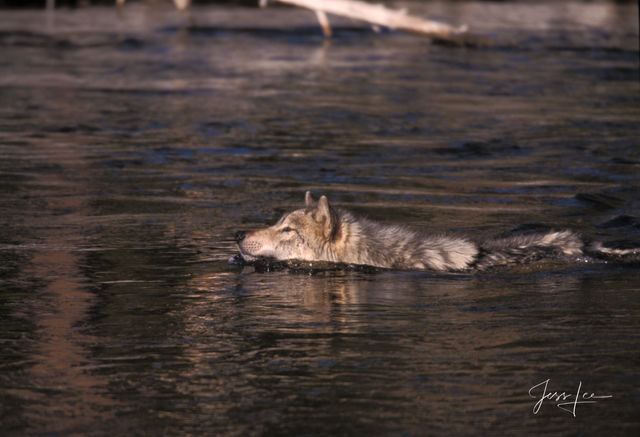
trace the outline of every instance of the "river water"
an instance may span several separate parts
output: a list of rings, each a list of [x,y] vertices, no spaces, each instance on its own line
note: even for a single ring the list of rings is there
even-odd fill
[[[260,272],[226,262],[235,252],[234,231],[270,225],[285,211],[302,205],[305,190],[326,195],[336,205],[380,221],[485,238],[530,223],[572,229],[593,240],[640,241],[640,124],[637,7],[635,3],[408,3],[417,15],[466,25],[495,42],[488,48],[436,46],[423,37],[397,32],[376,33],[358,23],[333,18],[334,38],[324,41],[310,11],[270,7],[265,10],[207,6],[193,9],[194,24],[168,7],[128,4],[120,16],[111,8],[0,11],[0,429],[2,435],[547,435],[637,435],[640,428],[640,278],[637,261],[545,260],[522,269],[473,274],[349,270]],[[563,392],[596,402],[556,406],[564,401],[550,398],[534,409],[547,380],[547,392]]]

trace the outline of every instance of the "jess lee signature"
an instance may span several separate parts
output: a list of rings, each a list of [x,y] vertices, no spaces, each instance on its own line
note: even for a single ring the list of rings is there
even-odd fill
[[[577,406],[583,404],[593,404],[598,402],[598,400],[612,398],[612,395],[597,395],[592,392],[582,391],[582,381],[579,382],[576,392],[565,392],[549,391],[549,385],[550,379],[547,379],[533,386],[529,390],[530,397],[538,399],[533,408],[533,413],[538,414],[544,402],[549,401],[556,404],[557,407],[571,414],[576,417]]]

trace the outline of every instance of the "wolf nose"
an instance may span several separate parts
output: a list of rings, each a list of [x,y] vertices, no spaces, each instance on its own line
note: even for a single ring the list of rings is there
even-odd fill
[[[246,232],[244,231],[238,231],[237,233],[236,231],[235,238],[236,242],[241,242],[246,236]]]

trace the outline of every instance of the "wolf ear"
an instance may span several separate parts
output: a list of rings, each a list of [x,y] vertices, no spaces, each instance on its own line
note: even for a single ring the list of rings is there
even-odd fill
[[[317,204],[317,213],[316,218],[322,225],[324,229],[324,233],[327,238],[331,239],[335,236],[338,224],[337,217],[335,212],[329,205],[327,197],[323,195],[320,198]]]
[[[306,191],[305,196],[305,207],[314,207],[316,206],[316,202],[313,198],[310,191]]]

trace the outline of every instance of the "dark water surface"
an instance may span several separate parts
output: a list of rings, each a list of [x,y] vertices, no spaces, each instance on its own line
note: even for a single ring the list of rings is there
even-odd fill
[[[0,430],[2,435],[608,435],[637,435],[640,430],[640,273],[637,263],[599,263],[586,260],[540,262],[521,270],[462,275],[403,272],[324,271],[313,275],[283,271],[264,273],[226,263],[234,253],[233,232],[271,224],[283,211],[302,205],[304,190],[328,194],[333,203],[378,220],[484,238],[526,223],[572,228],[590,239],[640,241],[640,125],[637,5],[600,3],[456,4],[410,4],[417,13],[470,27],[497,40],[496,47],[475,50],[434,45],[417,35],[372,32],[356,23],[335,20],[335,38],[324,43],[309,11],[283,9],[195,9],[195,28],[170,8],[129,5],[120,20],[112,9],[0,12]],[[576,406],[576,418],[547,399],[536,415],[529,389],[549,378],[548,391],[612,396]]]

